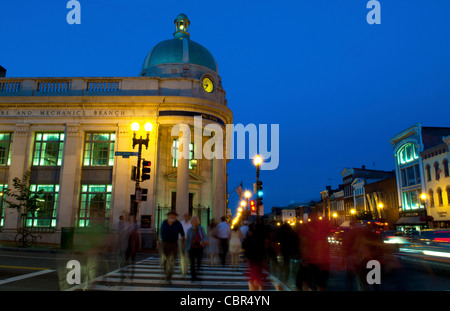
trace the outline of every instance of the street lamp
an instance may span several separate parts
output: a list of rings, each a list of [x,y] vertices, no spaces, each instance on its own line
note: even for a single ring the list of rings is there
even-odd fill
[[[259,223],[259,209],[262,204],[262,181],[260,184],[259,177],[260,171],[260,167],[263,161],[263,159],[260,155],[256,155],[253,160],[253,162],[256,167],[256,192],[257,196],[256,205],[256,209],[257,219]]]
[[[140,128],[139,122],[134,122],[130,125],[133,132],[132,145],[133,150],[137,144],[138,148],[138,155],[136,175],[135,192],[135,198],[131,213],[135,218],[137,213],[138,207],[138,193],[141,193],[140,183],[141,175],[140,168],[141,164],[142,146],[144,146],[148,149],[149,138],[150,132],[154,128],[150,122],[145,123],[144,128],[146,132],[146,137],[144,140],[141,135],[138,139],[136,136]]]
[[[354,222],[355,220],[355,213],[356,213],[355,209],[351,209],[350,212],[352,216],[353,220]]]
[[[383,217],[382,212],[383,207],[384,209],[384,204],[380,202],[378,205],[378,206],[380,213],[380,219],[384,218]]]
[[[429,228],[430,226],[427,213],[427,195],[426,193],[422,193],[420,196],[420,198],[422,201],[422,203],[424,207],[425,216],[427,225],[428,225]]]

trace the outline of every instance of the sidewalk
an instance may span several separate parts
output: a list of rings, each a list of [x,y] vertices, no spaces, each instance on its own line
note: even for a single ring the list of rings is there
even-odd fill
[[[50,253],[54,254],[59,253],[63,254],[66,253],[81,252],[76,246],[72,249],[61,249],[60,244],[51,244],[39,243],[35,246],[27,247],[18,247],[14,241],[1,240],[0,243],[0,251],[10,251],[25,252],[46,253]],[[143,249],[139,254],[158,254],[158,250],[154,249],[155,250],[149,249]]]

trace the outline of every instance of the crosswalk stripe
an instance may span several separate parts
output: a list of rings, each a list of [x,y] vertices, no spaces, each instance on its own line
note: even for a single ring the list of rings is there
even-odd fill
[[[129,291],[162,290],[180,290],[184,291],[189,290],[241,290],[248,290],[248,275],[249,269],[247,265],[241,262],[238,266],[238,270],[229,265],[221,266],[222,265],[210,267],[210,260],[202,260],[199,272],[200,280],[192,282],[189,273],[185,276],[182,272],[180,259],[175,260],[174,272],[171,281],[171,285],[167,280],[160,259],[156,257],[150,257],[131,265],[127,266],[108,273],[102,276],[97,278],[89,284],[89,290],[103,291],[122,290]],[[275,290],[274,285],[268,279],[263,285],[266,290]]]

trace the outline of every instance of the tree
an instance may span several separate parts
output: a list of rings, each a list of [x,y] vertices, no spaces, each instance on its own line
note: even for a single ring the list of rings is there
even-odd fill
[[[45,190],[41,189],[35,193],[31,191],[30,183],[30,179],[31,173],[29,169],[24,173],[22,181],[17,176],[13,180],[13,188],[8,187],[5,193],[5,201],[8,208],[15,208],[21,216],[21,224],[20,229],[18,223],[18,232],[21,228],[22,234],[25,229],[28,215],[32,215],[37,212],[38,206],[38,200],[44,196],[44,191]]]

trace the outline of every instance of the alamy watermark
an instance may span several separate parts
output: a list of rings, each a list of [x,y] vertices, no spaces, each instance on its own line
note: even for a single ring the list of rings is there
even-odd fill
[[[367,2],[366,8],[370,10],[367,15],[366,17],[367,23],[371,25],[376,24],[381,24],[381,5],[379,1],[375,0],[371,0]]]
[[[278,168],[279,162],[279,124],[270,124],[270,138],[269,140],[268,124],[249,124],[245,126],[242,124],[225,124],[225,131],[221,125],[212,123],[208,124],[203,127],[202,116],[194,116],[193,141],[194,146],[193,159],[200,159],[204,158],[209,160],[216,159],[246,159],[247,148],[249,159],[258,154],[265,160],[261,166],[261,170],[274,170]],[[178,137],[178,159],[192,159],[190,152],[189,145],[192,140],[191,127],[187,124],[177,124],[172,127],[171,134],[172,137]],[[203,141],[204,137],[210,137],[204,144]],[[233,143],[233,137],[236,137],[236,144]],[[224,137],[227,139],[224,145]]]
[[[81,5],[79,1],[75,0],[71,0],[67,2],[66,8],[71,10],[67,13],[66,18],[66,20],[68,24],[72,25],[73,24],[81,24]]]

